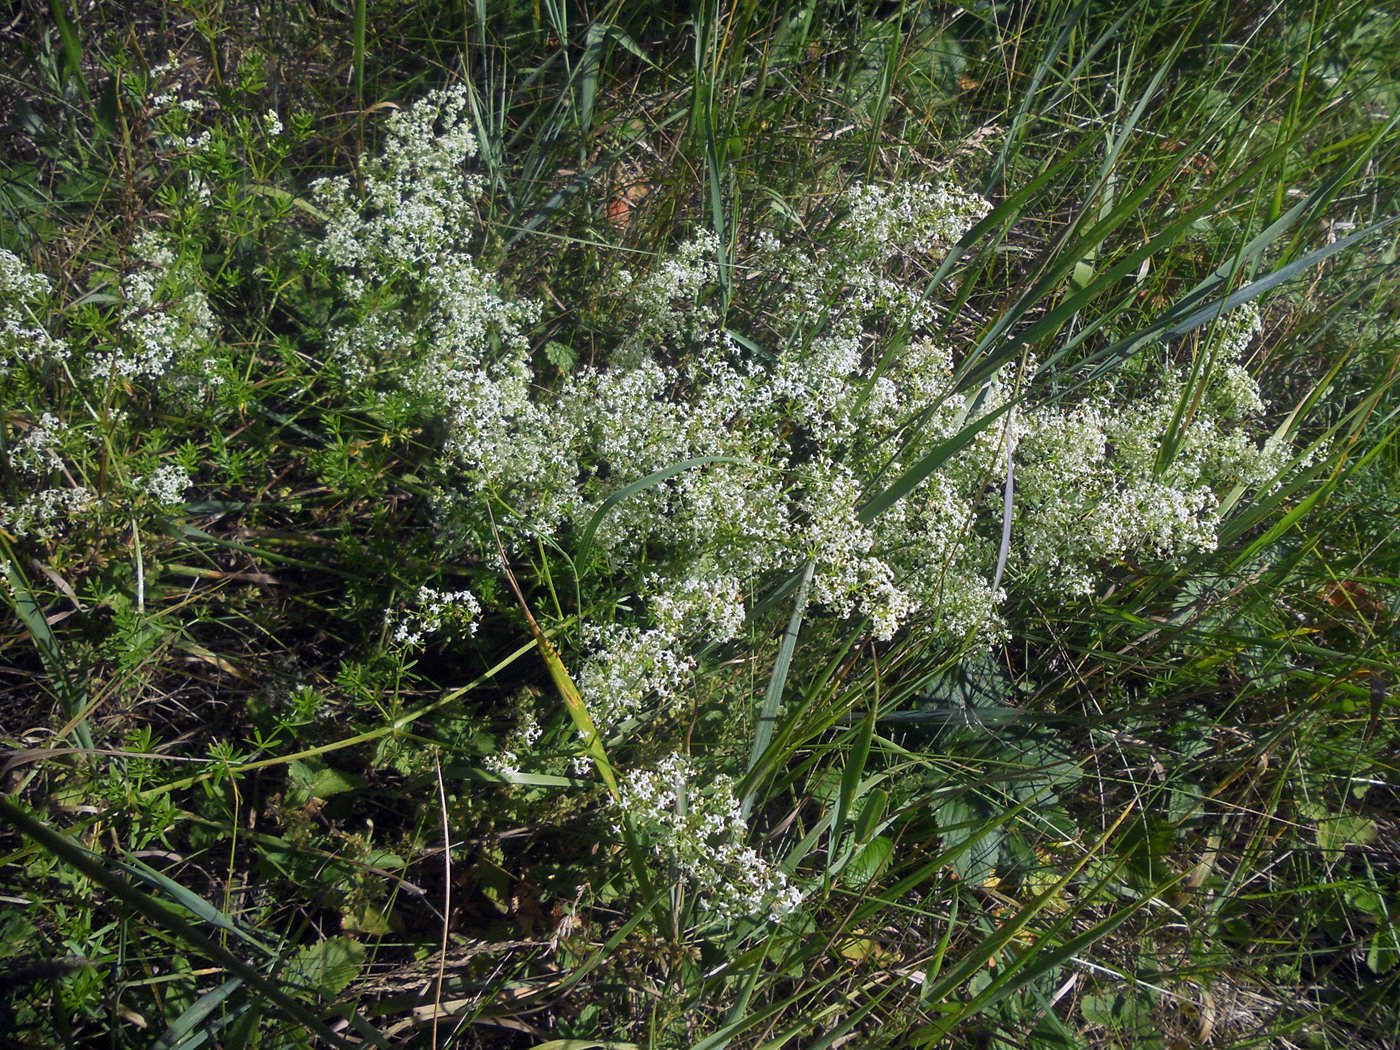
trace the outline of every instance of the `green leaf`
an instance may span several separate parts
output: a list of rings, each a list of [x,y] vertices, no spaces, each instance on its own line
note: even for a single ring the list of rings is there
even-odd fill
[[[10,544],[0,536],[0,557],[3,557],[5,578],[9,588],[0,588],[10,606],[29,632],[45,668],[61,698],[65,714],[70,719],[78,719],[87,707],[86,698],[80,685],[72,678],[56,637],[52,632],[40,604],[29,588]],[[81,748],[90,749],[94,744],[87,721],[78,721],[73,731],[75,740]]]
[[[189,946],[242,980],[246,986],[258,993],[266,1007],[297,1023],[330,1046],[346,1048],[350,1045],[314,1014],[285,993],[276,981],[271,980],[258,969],[230,953],[226,947],[166,904],[139,890],[130,882],[107,868],[105,859],[87,849],[72,838],[50,827],[4,797],[0,797],[0,824],[7,824],[34,840],[48,852],[95,882],[133,913],[175,935],[177,942]]]
[[[336,996],[358,977],[363,966],[366,950],[362,943],[343,936],[337,936],[300,948],[289,961],[284,976],[288,982],[301,987],[314,989],[326,998]]]
[[[287,796],[288,802],[294,805],[304,805],[312,799],[326,799],[338,794],[357,789],[364,785],[363,779],[355,775],[331,768],[314,761],[295,760],[288,763],[290,786]]]
[[[1120,993],[1086,995],[1080,1002],[1080,1010],[1086,1022],[1110,1029],[1117,1029],[1134,1026],[1136,1019],[1136,1002]]]
[[[1374,974],[1381,975],[1388,973],[1400,963],[1400,930],[1394,922],[1377,931],[1370,941],[1366,962]]]
[[[851,807],[857,797],[868,757],[876,718],[876,711],[873,705],[862,722],[848,756],[843,773],[837,807],[830,831],[831,846],[828,855],[833,860],[838,853],[837,843],[841,840]]]
[[[748,767],[741,795],[742,800],[741,813],[746,820],[751,808],[763,757],[771,741],[797,640],[806,610],[808,592],[815,570],[815,562],[809,559],[804,566],[798,591],[780,649],[771,674],[760,711],[759,720],[750,753]]]
[[[1328,861],[1337,861],[1345,854],[1347,846],[1362,846],[1375,841],[1377,834],[1376,824],[1371,819],[1356,815],[1335,815],[1319,821],[1316,830],[1316,842]]]
[[[578,363],[578,354],[573,348],[556,340],[549,340],[545,345],[543,352],[545,357],[550,363],[563,372],[571,372]]]
[[[894,845],[892,840],[885,836],[878,836],[867,844],[859,849],[845,866],[842,872],[843,877],[853,886],[864,886],[872,881],[885,871],[891,861]]]
[[[174,1020],[154,1046],[153,1050],[177,1050],[200,1045],[207,1036],[207,1032],[194,1031],[243,984],[240,978],[232,978],[200,997]],[[239,1007],[240,1012],[248,1009],[247,1003]]]
[[[975,800],[960,795],[950,798],[938,805],[936,815],[939,824],[943,849],[949,855],[948,861],[961,880],[980,885],[994,874],[996,863],[1005,834],[1000,824],[992,822],[990,813]]]
[[[854,833],[856,841],[863,843],[869,840],[885,814],[889,796],[885,790],[877,788],[871,790],[865,799],[855,823]]]

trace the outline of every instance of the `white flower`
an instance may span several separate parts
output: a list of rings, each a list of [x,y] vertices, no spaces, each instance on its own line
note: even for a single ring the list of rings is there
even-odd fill
[[[467,590],[443,592],[423,584],[419,588],[407,609],[386,612],[386,622],[390,632],[390,642],[407,650],[420,647],[427,637],[451,626],[460,628],[470,635],[475,633],[482,608],[475,596]]]
[[[166,375],[175,365],[202,357],[216,335],[216,321],[201,287],[201,277],[195,264],[178,258],[167,243],[149,231],[138,238],[132,249],[145,265],[126,276],[122,283],[121,330],[124,337],[119,347],[94,359],[96,374],[129,380],[153,379]]]
[[[68,348],[64,342],[51,336],[39,317],[52,289],[46,276],[31,271],[14,253],[0,249],[0,378],[6,377],[16,365],[34,365],[64,360],[68,355]]]
[[[183,503],[185,492],[192,481],[185,469],[178,464],[168,463],[159,467],[148,477],[138,477],[133,479],[136,486],[154,499],[157,504],[167,507]]]
[[[25,498],[15,505],[0,503],[0,527],[6,528],[20,538],[32,538],[41,542],[50,541],[66,531],[75,520],[79,520],[98,503],[95,494],[84,486],[69,488],[53,488],[42,490]]]
[[[58,454],[69,428],[51,413],[46,412],[8,449],[8,456],[11,467],[20,473],[36,478],[45,476],[63,467],[63,458]]]
[[[748,832],[731,779],[723,775],[707,777],[705,788],[699,788],[696,768],[687,757],[673,752],[652,768],[634,770],[623,777],[616,807],[648,835],[659,858],[676,867],[707,910],[727,922],[762,915],[776,922],[798,908],[802,895],[784,873],[746,844]]]

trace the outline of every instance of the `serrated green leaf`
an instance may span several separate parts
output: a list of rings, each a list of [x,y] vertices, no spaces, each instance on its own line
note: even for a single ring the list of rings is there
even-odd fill
[[[1316,842],[1328,861],[1337,861],[1343,856],[1348,846],[1361,846],[1375,841],[1377,834],[1375,822],[1368,818],[1357,815],[1335,815],[1319,821],[1316,830]]]
[[[578,354],[573,348],[556,340],[549,340],[545,345],[543,352],[546,359],[557,368],[565,372],[573,371],[578,362]]]
[[[289,803],[302,806],[313,798],[324,799],[364,786],[363,779],[353,774],[338,770],[313,761],[294,760],[288,764],[290,787],[286,797]]]
[[[878,836],[865,845],[860,847],[845,866],[841,874],[848,883],[854,886],[864,886],[879,876],[889,865],[893,852],[893,841],[885,836]]]
[[[360,974],[363,965],[366,949],[362,943],[343,936],[336,936],[299,949],[288,963],[283,975],[289,983],[303,988],[314,989],[325,997],[337,996]]]

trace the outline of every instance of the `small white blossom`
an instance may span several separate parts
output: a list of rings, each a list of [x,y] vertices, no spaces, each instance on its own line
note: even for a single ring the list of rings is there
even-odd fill
[[[363,196],[352,189],[349,179],[341,177],[319,180],[312,188],[320,205],[330,217],[321,246],[322,255],[341,268],[358,271],[369,280],[404,266],[419,266],[430,262],[454,245],[474,226],[473,204],[480,193],[480,181],[464,174],[462,165],[477,154],[476,142],[469,129],[468,95],[464,87],[457,86],[431,93],[409,109],[396,112],[388,120],[388,139],[381,156],[367,161],[363,171]]]
[[[160,506],[169,507],[183,503],[185,493],[191,482],[189,475],[179,464],[169,463],[160,466],[148,477],[138,477],[133,479],[136,486],[147,494]]]
[[[640,277],[625,269],[618,276],[618,290],[638,313],[640,320],[634,339],[636,344],[673,338],[688,330],[693,336],[713,321],[713,312],[696,309],[697,301],[705,289],[713,286],[718,278],[719,239],[710,231],[700,230],[673,255],[662,257],[650,272]]]
[[[7,376],[16,365],[40,365],[65,359],[69,355],[66,344],[49,333],[39,317],[52,289],[46,276],[31,271],[14,253],[0,249],[0,378]]]
[[[51,413],[45,412],[21,437],[12,444],[8,452],[9,463],[17,472],[36,478],[43,477],[63,467],[63,458],[59,453],[69,429]]]
[[[446,592],[422,585],[407,609],[391,611],[385,615],[390,639],[394,645],[407,649],[421,647],[427,637],[449,627],[457,627],[472,635],[476,631],[482,608],[475,596],[466,590]]]
[[[128,275],[122,282],[123,300],[120,317],[123,339],[118,347],[94,360],[97,374],[129,380],[160,378],[181,362],[193,362],[210,344],[216,336],[216,322],[209,304],[200,287],[201,279],[194,264],[178,258],[168,244],[149,232],[137,240],[133,250],[145,265]]]
[[[780,869],[770,864],[746,843],[748,832],[731,779],[723,775],[708,777],[706,787],[699,789],[694,766],[684,755],[670,754],[653,768],[634,770],[623,778],[617,809],[631,818],[636,827],[648,834],[658,857],[677,868],[704,908],[727,922],[762,915],[776,922],[800,906],[801,893]]]
[[[53,540],[67,530],[74,521],[81,518],[98,503],[95,494],[84,486],[71,488],[53,488],[42,490],[24,499],[15,505],[0,503],[0,526],[12,532],[19,538],[30,538],[42,542]]]
[[[487,756],[483,759],[483,764],[490,771],[507,778],[518,776],[521,772],[519,757],[513,751],[503,750]]]

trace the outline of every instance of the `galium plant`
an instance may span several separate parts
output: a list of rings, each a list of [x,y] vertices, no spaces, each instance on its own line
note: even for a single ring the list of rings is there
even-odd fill
[[[332,265],[345,308],[332,337],[343,380],[360,396],[410,400],[426,425],[440,428],[439,456],[432,468],[445,518],[444,556],[491,543],[490,507],[502,509],[506,550],[517,556],[535,544],[574,552],[580,588],[600,566],[638,597],[631,614],[584,625],[577,683],[604,737],[672,739],[691,705],[700,653],[737,642],[761,580],[813,565],[809,598],[814,614],[865,621],[876,641],[912,631],[949,650],[1001,639],[1007,586],[1043,601],[1090,592],[1105,567],[1130,559],[1171,559],[1214,546],[1220,497],[1231,488],[1272,485],[1292,459],[1287,443],[1258,431],[1259,391],[1238,361],[1259,327],[1249,307],[1217,324],[1188,417],[1176,412],[1187,376],[1158,348],[1132,391],[1104,380],[1081,389],[1072,402],[1044,395],[1034,360],[1005,366],[972,394],[958,389],[955,369],[964,351],[948,343],[938,288],[924,278],[991,205],[947,184],[858,185],[847,191],[819,244],[790,243],[766,231],[737,260],[752,284],[721,310],[714,236],[701,233],[641,275],[623,270],[611,293],[627,333],[605,359],[579,366],[555,384],[533,370],[527,329],[542,307],[510,298],[471,254],[481,184],[463,169],[474,153],[464,89],[432,93],[389,119],[384,151],[363,165],[361,188],[337,178],[315,188],[327,221],[316,253]],[[884,483],[986,412],[1005,415],[878,517],[862,510]],[[686,811],[683,788],[656,789],[648,797]],[[1009,508],[1012,539],[1001,578],[998,547]],[[684,780],[683,756],[670,754],[663,779]],[[723,885],[719,864],[707,877],[688,869],[699,887]],[[675,837],[693,822],[670,826],[651,816],[657,831]],[[742,838],[733,820],[715,834]],[[1009,507],[1001,479],[1017,479]]]
[[[1256,383],[1298,339],[1280,326],[1307,313],[1283,279],[1345,249],[1349,236],[1302,261],[1284,239],[1371,176],[1330,174],[1343,147],[1301,145],[1331,104],[1273,115],[1236,60],[1272,43],[1273,21],[1219,8],[1221,35],[1175,32],[1157,70],[1158,31],[1079,4],[1030,13],[1022,30],[917,6],[706,9],[664,35],[654,5],[624,5],[585,30],[547,3],[530,27],[479,48],[549,52],[513,87],[488,63],[445,91],[424,91],[424,72],[462,58],[433,35],[393,91],[418,103],[363,112],[329,165],[293,73],[247,56],[204,77],[188,55],[153,71],[127,55],[87,155],[98,232],[70,259],[45,215],[32,243],[0,226],[0,591],[20,629],[0,641],[5,674],[61,709],[57,730],[26,712],[6,777],[42,818],[5,798],[0,816],[27,835],[2,859],[37,907],[0,914],[0,968],[21,952],[92,959],[43,1013],[43,985],[23,984],[14,1001],[32,1029],[145,1032],[162,1046],[370,1036],[360,991],[471,1044],[466,1018],[514,1014],[541,1033],[662,1045],[939,1044],[985,1022],[979,1045],[1093,1045],[1147,1032],[1214,967],[1224,988],[1256,945],[1245,918],[1263,917],[1281,945],[1299,924],[1280,901],[1336,890],[1316,928],[1354,941],[1375,975],[1398,959],[1382,870],[1347,844],[1374,841],[1378,824],[1352,814],[1387,780],[1381,581],[1310,508],[1373,507],[1387,441],[1385,327],[1338,373],[1326,360]],[[80,33],[53,66],[61,100],[25,127],[82,122]],[[1026,97],[1007,100],[965,57],[975,45],[1012,64]],[[1352,47],[1319,20],[1280,36],[1305,54]],[[356,5],[354,94],[375,97],[363,5]],[[589,195],[621,183],[624,157],[645,192],[589,213]],[[1188,90],[1177,61],[1188,41],[1222,90]],[[657,69],[642,48],[693,35],[694,53]],[[1337,989],[1301,952],[1283,982]],[[1183,299],[1179,283],[1230,259]],[[1151,994],[1123,1008],[1115,980]],[[948,162],[909,147],[934,136]]]

